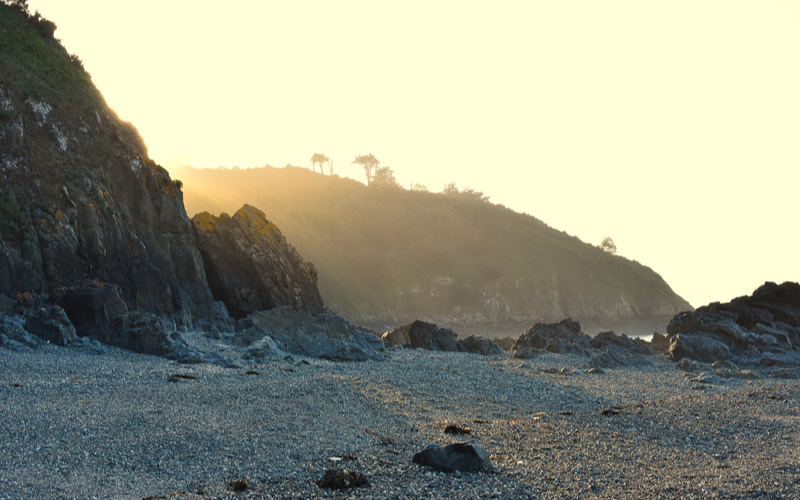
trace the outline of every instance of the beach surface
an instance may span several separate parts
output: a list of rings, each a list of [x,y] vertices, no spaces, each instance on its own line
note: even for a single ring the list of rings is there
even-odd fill
[[[0,352],[0,499],[95,499],[336,498],[454,499],[599,498],[800,498],[800,384],[793,380],[714,379],[704,384],[666,359],[653,357],[643,366],[589,371],[582,356],[547,354],[528,360],[460,353],[445,353],[395,348],[388,351],[386,361],[345,363],[298,357],[261,360],[245,359],[232,345],[205,339],[206,346],[235,361],[226,367],[210,364],[188,365],[108,347],[101,354],[48,345],[32,350]],[[431,443],[443,445],[461,441],[477,442],[490,453],[492,465],[486,472],[440,473],[412,462],[413,455]],[[369,486],[343,490],[322,489],[316,483],[328,469],[359,472],[369,480]],[[449,423],[471,429],[472,434],[453,435],[442,432]]]

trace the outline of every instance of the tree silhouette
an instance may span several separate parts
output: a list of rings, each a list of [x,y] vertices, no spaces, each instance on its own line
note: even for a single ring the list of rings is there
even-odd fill
[[[365,174],[367,178],[367,186],[371,185],[372,180],[378,167],[379,167],[380,163],[374,155],[370,153],[371,154],[357,156],[352,163],[361,165],[364,170]]]
[[[319,164],[320,168],[320,171],[324,176],[323,163],[329,161],[329,158],[324,155],[325,154],[316,153],[311,157],[312,165],[312,170],[316,171],[314,165]]]
[[[617,251],[617,247],[616,247],[615,243],[611,237],[606,237],[601,241],[600,248],[606,252],[612,255],[616,255]]]

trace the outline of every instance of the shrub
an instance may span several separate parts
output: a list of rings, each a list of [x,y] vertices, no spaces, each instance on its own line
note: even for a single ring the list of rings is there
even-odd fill
[[[55,23],[43,17],[37,11],[35,15],[30,17],[30,21],[43,37],[53,39],[57,26]]]

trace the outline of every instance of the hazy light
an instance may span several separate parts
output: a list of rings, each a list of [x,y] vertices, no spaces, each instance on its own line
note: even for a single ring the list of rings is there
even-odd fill
[[[592,244],[613,236],[621,254],[650,266],[695,306],[748,293],[766,280],[800,280],[800,237],[794,229],[800,171],[800,67],[795,63],[800,45],[800,4],[795,2],[681,1],[662,3],[633,1],[495,2],[477,6],[460,2],[261,2],[232,1],[207,7],[198,2],[145,0],[137,2],[30,0],[30,6],[58,24],[57,36],[82,59],[111,106],[140,129],[154,159],[167,166],[178,160],[200,167],[309,165],[315,151],[332,158],[336,173],[362,179],[351,158],[369,151],[392,168],[401,184],[421,183],[436,191],[449,182],[483,191],[495,202],[531,214]]]

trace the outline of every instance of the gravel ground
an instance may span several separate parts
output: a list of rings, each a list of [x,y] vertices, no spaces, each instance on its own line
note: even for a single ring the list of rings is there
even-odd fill
[[[585,373],[581,357],[549,354],[531,360],[395,349],[384,362],[341,363],[299,358],[255,362],[241,359],[236,348],[198,337],[194,340],[234,361],[240,366],[226,368],[209,364],[186,365],[108,347],[101,355],[53,346],[20,352],[0,351],[0,500],[79,498],[149,499],[284,498],[496,498],[630,498],[800,498],[800,382],[788,380],[726,380],[707,385],[692,381],[669,361],[654,358],[650,367],[608,369],[603,373]],[[494,466],[487,473],[439,474],[410,462],[414,453],[431,443],[448,444],[465,438],[442,433],[450,422],[473,429],[472,439],[489,451]],[[367,475],[370,486],[346,490],[323,490],[315,484],[330,467]],[[247,490],[236,491],[237,480],[247,480]]]

